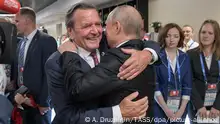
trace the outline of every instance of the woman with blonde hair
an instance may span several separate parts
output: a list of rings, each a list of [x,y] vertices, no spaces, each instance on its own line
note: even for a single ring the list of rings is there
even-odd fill
[[[199,47],[196,48],[188,51],[188,53],[190,57],[191,64],[193,77],[191,103],[191,109],[190,107],[189,117],[192,119],[196,118],[195,116],[197,115],[202,118],[214,118],[219,117],[220,103],[220,83],[219,85],[220,77],[220,28],[218,22],[214,20],[205,20],[202,25],[199,31],[199,37],[198,39],[199,43]]]

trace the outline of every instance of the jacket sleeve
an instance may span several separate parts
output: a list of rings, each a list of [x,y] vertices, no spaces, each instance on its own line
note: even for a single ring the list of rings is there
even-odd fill
[[[155,95],[156,96],[162,95],[162,91],[160,89],[160,81],[161,83],[160,76],[160,67],[159,66],[155,66],[156,76],[156,82]]]
[[[148,40],[150,41],[144,41],[144,48],[149,48],[153,49],[156,53],[158,57],[158,59],[154,64],[158,65],[161,64],[161,60],[159,55],[160,51],[160,47],[158,43],[154,41]]]
[[[124,83],[129,82],[125,80],[120,80],[117,76],[120,67],[124,61],[119,58],[118,58],[113,55],[107,54],[103,57],[102,58],[101,62],[95,67],[89,71],[85,73],[82,69],[81,66],[83,66],[81,62],[80,61],[80,57],[78,54],[71,52],[64,52],[62,56],[63,65],[63,69],[66,74],[65,75],[65,85],[68,90],[68,93],[70,93],[74,99],[74,100],[81,101],[87,100],[96,97],[103,95],[108,92],[121,85]]]
[[[73,124],[85,124],[87,123],[96,124],[96,120],[97,122],[101,122],[101,117],[104,118],[113,118],[112,107],[103,108],[99,108],[90,110],[84,110],[81,108],[77,108],[73,105],[70,105],[66,106],[65,101],[66,95],[64,91],[63,76],[63,75],[62,71],[60,67],[56,62],[56,60],[48,59],[48,60],[45,65],[45,69],[47,76],[48,84],[49,88],[48,89],[52,99],[53,106],[55,110],[56,113],[60,113],[58,114],[57,114],[53,121],[54,123]],[[106,124],[113,124],[109,122],[107,123],[106,121]],[[59,96],[59,97],[56,96],[60,95]]]
[[[194,58],[192,54],[193,54],[193,51],[191,50],[188,51],[190,52],[187,52],[190,58],[191,69],[192,71],[191,70],[192,74],[192,92],[191,99],[193,104],[196,109],[197,110],[203,107],[203,103],[204,103],[200,95],[197,90],[195,83],[194,72],[195,72],[194,69],[193,60]]]
[[[105,119],[112,119],[113,116],[112,109],[111,107],[104,108],[100,108],[89,110],[85,110],[87,111],[77,108],[72,108],[75,106],[70,106],[70,107],[66,109],[70,109],[70,111],[63,111],[56,115],[56,116],[53,121],[54,124],[87,124],[95,124],[99,123],[108,124],[112,124],[112,122],[110,121],[102,121]]]
[[[55,39],[52,37],[47,37],[49,38],[45,38],[45,40],[41,42],[45,42],[41,44],[43,45],[42,48],[42,65],[41,63],[42,67],[42,89],[41,94],[37,97],[39,98],[39,102],[38,104],[42,107],[48,107],[50,106],[49,103],[48,88],[46,75],[44,65],[45,67],[45,64],[50,55],[56,51],[57,49],[57,45]]]
[[[183,96],[187,96],[188,98],[187,99],[189,100],[191,95],[192,85],[192,75],[190,67],[191,67],[190,61],[188,55],[186,57],[185,63],[186,62],[185,64],[187,65],[186,70],[187,68],[187,73],[186,74],[183,78],[182,87],[182,91],[183,89],[182,94]]]

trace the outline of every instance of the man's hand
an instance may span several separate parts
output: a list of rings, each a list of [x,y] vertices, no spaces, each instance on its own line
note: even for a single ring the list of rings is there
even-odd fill
[[[20,105],[24,103],[28,98],[18,93],[16,94],[14,99],[17,104]]]
[[[50,109],[50,107],[38,107],[41,115],[43,115],[47,113]]]
[[[202,118],[207,118],[207,111],[205,107],[203,107],[199,109],[198,112],[199,116]]]
[[[77,50],[76,45],[74,42],[66,41],[68,42],[64,42],[63,44],[58,47],[58,50],[61,54],[66,51],[73,52]]]
[[[142,72],[147,66],[151,61],[152,59],[152,55],[148,50],[144,50],[140,51],[132,49],[122,49],[124,48],[120,49],[125,53],[127,54],[131,54],[131,57],[127,60],[126,60],[124,64],[120,67],[118,77],[120,77],[120,79],[125,79],[130,80],[134,78]]]
[[[219,110],[216,109],[212,107],[210,113],[209,114],[209,118],[215,118],[219,116]]]
[[[122,115],[123,118],[126,118],[131,119],[145,117],[147,109],[148,109],[148,101],[147,97],[145,97],[137,101],[131,101],[134,99],[138,96],[138,92],[135,92],[131,94],[123,99],[119,105]]]

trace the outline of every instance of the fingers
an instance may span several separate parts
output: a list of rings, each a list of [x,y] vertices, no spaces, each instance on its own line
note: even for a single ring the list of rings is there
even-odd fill
[[[132,54],[138,51],[134,49],[129,49],[121,48],[122,51],[127,54]]]
[[[135,92],[126,97],[124,98],[131,101],[136,98],[139,94],[138,92]]]
[[[134,74],[136,74],[136,75],[140,73],[137,73],[137,72],[139,72],[139,70],[137,70],[137,67],[131,65],[131,66],[130,66],[123,71],[122,71],[122,74],[120,72],[118,76],[121,80],[127,79],[128,80],[128,79],[131,79],[131,75],[132,77],[137,77]],[[137,74],[136,74],[137,73]]]
[[[135,101],[135,103],[137,106],[146,104],[147,103],[148,105],[148,97],[145,97],[137,101]]]
[[[140,115],[146,114],[146,110],[147,112],[149,105],[148,107],[148,103],[145,104],[141,106],[143,107],[139,109],[141,110],[139,114]]]
[[[211,118],[215,118],[219,116],[219,114],[218,110],[211,110],[209,114],[210,119]]]
[[[136,66],[137,68],[137,64],[135,64],[135,60],[134,60],[131,58],[129,58],[129,59],[125,61],[123,65],[120,67],[118,77],[125,79],[125,75],[135,68]]]
[[[15,96],[15,98],[14,98],[17,104],[22,104],[25,100],[25,98],[19,93],[18,92]]]
[[[205,112],[200,112],[200,117],[203,118],[207,118],[207,113]]]
[[[76,51],[76,45],[72,42],[66,42],[64,43],[58,47],[58,50],[61,54],[66,51],[70,51],[71,52]]]

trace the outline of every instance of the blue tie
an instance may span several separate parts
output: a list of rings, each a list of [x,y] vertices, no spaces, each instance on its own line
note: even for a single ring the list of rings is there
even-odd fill
[[[24,66],[24,55],[26,43],[28,39],[26,38],[24,38],[23,40],[22,38],[21,45],[19,52],[19,66],[22,67]]]

